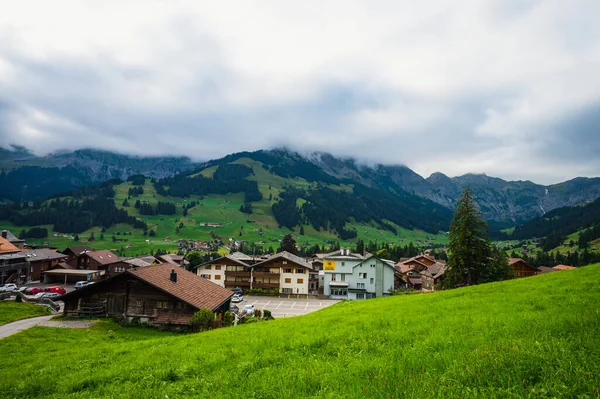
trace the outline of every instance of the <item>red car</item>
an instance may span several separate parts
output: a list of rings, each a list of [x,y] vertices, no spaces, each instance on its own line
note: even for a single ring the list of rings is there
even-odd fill
[[[52,287],[47,287],[43,290],[46,292],[50,292],[57,293],[61,295],[66,293],[66,291],[63,287],[59,286],[50,286]]]
[[[44,289],[37,287],[33,286],[35,287],[29,287],[23,292],[27,295],[33,295],[44,291]]]

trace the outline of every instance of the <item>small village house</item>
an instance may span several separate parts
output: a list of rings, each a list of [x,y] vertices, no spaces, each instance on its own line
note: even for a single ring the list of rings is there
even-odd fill
[[[513,276],[517,278],[535,276],[541,272],[536,268],[523,260],[524,259],[518,258],[509,258],[509,265],[511,269]]]
[[[121,317],[129,321],[136,321],[153,325],[189,325],[189,319],[197,311],[203,308],[210,309],[219,317],[229,309],[232,292],[192,273],[169,264],[154,265],[129,270],[93,284],[66,294],[60,298],[64,303],[64,315],[69,316],[84,316],[94,312],[110,317]]]

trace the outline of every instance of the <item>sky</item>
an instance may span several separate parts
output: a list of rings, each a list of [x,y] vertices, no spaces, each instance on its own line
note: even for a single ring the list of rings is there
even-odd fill
[[[537,0],[310,1],[96,1],[0,1],[0,146],[23,145],[39,155],[60,150],[96,148],[136,155],[186,155],[195,160],[216,159],[230,153],[284,146],[303,152],[322,151],[371,163],[404,164],[425,177],[437,170],[451,176],[473,173],[551,184],[579,176],[600,177],[600,0]]]

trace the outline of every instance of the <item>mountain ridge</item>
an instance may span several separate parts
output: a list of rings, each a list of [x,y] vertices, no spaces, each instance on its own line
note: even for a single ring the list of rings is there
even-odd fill
[[[470,186],[485,218],[506,227],[522,223],[561,207],[577,205],[600,197],[600,178],[579,177],[560,183],[544,186],[527,180],[509,181],[483,174],[470,173],[460,176],[450,177],[441,172],[435,172],[425,178],[404,165],[365,164],[356,159],[336,157],[329,153],[319,151],[300,153],[287,148],[275,148],[268,150],[248,151],[233,153],[220,158],[204,162],[193,162],[187,157],[142,157],[117,154],[107,151],[84,149],[71,152],[51,154],[45,157],[35,157],[23,147],[13,147],[13,151],[2,149],[0,153],[0,169],[17,170],[25,167],[54,168],[57,175],[71,166],[75,171],[68,169],[73,175],[65,182],[57,178],[38,188],[36,192],[43,192],[46,186],[56,185],[66,190],[117,178],[125,181],[130,175],[139,173],[158,179],[181,174],[191,175],[212,166],[234,162],[239,158],[248,157],[267,165],[272,173],[285,177],[299,177],[311,182],[357,184],[385,190],[397,195],[406,192],[432,201],[452,211],[466,186]],[[32,176],[20,176],[11,188],[19,193],[10,197],[0,193],[0,197],[8,198],[14,201],[27,200],[27,189],[22,187],[22,181]],[[29,175],[41,170],[31,170]]]

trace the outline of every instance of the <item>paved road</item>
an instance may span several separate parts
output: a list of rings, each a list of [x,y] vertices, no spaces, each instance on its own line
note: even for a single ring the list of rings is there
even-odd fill
[[[269,297],[247,296],[242,303],[236,304],[241,308],[245,305],[250,304],[254,305],[256,309],[269,309],[274,317],[280,317],[301,316],[332,305],[340,301],[334,300],[302,299],[281,299],[273,297]]]
[[[5,324],[0,327],[0,339],[15,334],[19,332],[27,329],[44,322],[48,322],[53,315],[43,316],[25,319]]]

